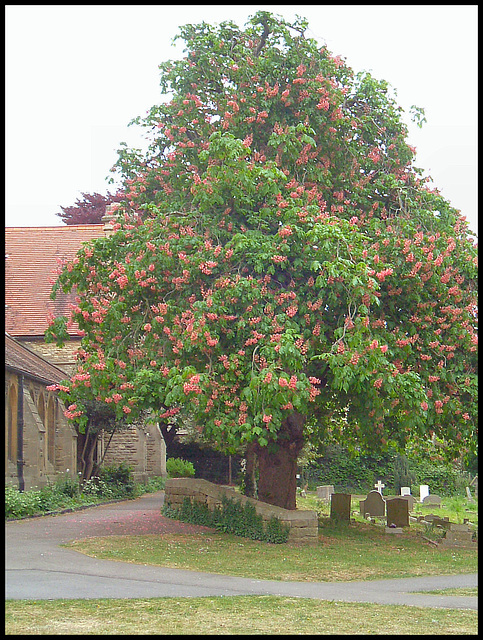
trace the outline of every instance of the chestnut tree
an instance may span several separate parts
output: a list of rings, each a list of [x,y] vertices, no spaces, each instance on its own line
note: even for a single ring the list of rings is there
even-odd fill
[[[291,24],[266,12],[257,12],[242,30],[233,23],[186,25],[179,30],[187,56],[161,64],[161,93],[169,98],[133,122],[144,127],[151,142],[147,153],[123,147],[117,165],[126,198],[119,206],[112,236],[87,243],[64,269],[54,289],[77,290],[77,302],[70,319],[78,323],[83,338],[78,370],[61,392],[76,400],[72,419],[83,422],[83,397],[93,396],[115,406],[118,415],[135,420],[141,411],[152,411],[162,422],[188,411],[206,440],[229,453],[245,447],[259,458],[258,499],[290,509],[295,509],[297,458],[304,443],[331,439],[365,449],[424,444],[436,438],[450,458],[476,446],[476,251],[466,221],[414,166],[415,150],[407,143],[407,127],[391,86],[365,72],[357,73],[306,34],[307,23],[302,18]],[[51,339],[64,340],[67,318],[56,318],[48,332]]]

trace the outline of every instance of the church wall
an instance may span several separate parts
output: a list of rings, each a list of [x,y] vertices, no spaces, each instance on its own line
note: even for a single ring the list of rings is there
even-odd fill
[[[34,352],[45,359],[49,362],[65,371],[67,377],[73,372],[75,365],[75,360],[74,353],[80,346],[80,340],[72,340],[68,342],[62,347],[58,347],[53,343],[45,343],[43,338],[39,339],[19,338],[17,340]]]
[[[118,464],[125,462],[132,467],[134,479],[138,482],[145,482],[149,477],[158,476],[166,476],[166,450],[164,440],[157,425],[145,424],[147,425],[131,425],[127,428],[115,433],[104,457],[104,466]],[[102,435],[102,451],[109,441],[110,433]]]
[[[46,390],[45,385],[24,375],[23,384],[23,474],[25,490],[53,483],[60,473],[76,474],[76,445],[77,433],[68,425],[63,413],[63,404],[54,393]],[[15,430],[15,439],[19,429],[16,400],[15,406],[11,407],[12,402],[19,397],[19,375],[10,371],[6,371],[5,391],[6,395],[6,447],[5,482],[19,487],[17,459],[19,451],[9,451],[9,431]],[[49,438],[50,437],[51,454],[49,457]]]
[[[141,482],[152,476],[166,476],[166,449],[163,437],[157,426],[148,424],[114,434],[104,461],[104,465],[119,464],[125,460],[132,467],[135,480]],[[29,444],[29,453],[33,459],[37,454],[42,456],[36,461],[40,465],[37,481],[44,484],[60,473],[77,471],[77,432],[69,424],[63,415],[64,408],[60,400],[56,397],[55,408],[55,421],[58,426],[55,435],[55,462],[51,463],[48,458],[48,436],[38,428],[37,445]],[[46,344],[43,339],[17,338],[23,345],[66,372],[66,379],[74,372],[75,366],[74,352],[80,347],[80,340],[69,341],[61,349],[54,344]],[[102,456],[103,448],[110,438],[108,433],[101,436],[100,456]],[[45,399],[45,407],[46,419],[48,414],[48,403]],[[36,390],[35,404],[37,404],[40,391]],[[39,418],[32,415],[30,422],[37,422]],[[44,424],[42,415],[39,423]],[[39,449],[36,454],[35,446]]]

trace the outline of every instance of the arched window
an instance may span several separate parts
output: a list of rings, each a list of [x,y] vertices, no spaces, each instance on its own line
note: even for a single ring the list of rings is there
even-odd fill
[[[55,409],[54,398],[50,397],[48,402],[47,419],[46,429],[47,433],[47,451],[48,459],[54,466],[55,460]]]
[[[40,393],[38,398],[37,405],[37,409],[39,417],[43,425],[44,429],[44,434],[41,434],[41,440],[43,439],[44,443],[43,456],[43,460],[42,464],[45,466],[47,459],[46,455],[46,451],[48,451],[48,435],[46,427],[45,410],[45,402],[43,393]]]
[[[18,399],[16,388],[12,385],[9,390],[7,408],[7,454],[9,460],[15,463],[17,462],[17,421]]]
[[[44,397],[42,393],[40,393],[37,405],[37,408],[39,416],[45,428],[45,404]]]

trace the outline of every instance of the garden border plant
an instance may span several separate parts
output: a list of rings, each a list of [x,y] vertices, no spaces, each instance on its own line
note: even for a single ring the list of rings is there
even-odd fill
[[[244,506],[238,501],[223,496],[221,506],[215,505],[212,510],[204,503],[186,497],[179,509],[165,505],[162,510],[163,515],[189,523],[202,525],[214,528],[224,533],[231,533],[239,536],[271,543],[278,544],[287,542],[290,528],[273,515],[264,525],[263,517],[256,512],[255,506],[247,502]]]
[[[40,488],[35,488],[20,492],[18,488],[12,485],[5,485],[5,516],[6,520],[46,515],[61,511],[72,511],[103,503],[136,498],[146,493],[158,491],[164,488],[165,478],[159,477],[151,478],[145,483],[135,483],[132,474],[132,469],[124,462],[119,465],[112,465],[101,469],[100,474],[81,485],[79,478],[68,475],[59,476],[54,483]]]

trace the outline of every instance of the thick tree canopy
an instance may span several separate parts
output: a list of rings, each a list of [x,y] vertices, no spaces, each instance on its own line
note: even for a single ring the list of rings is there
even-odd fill
[[[330,436],[371,448],[441,437],[451,455],[474,445],[476,425],[476,252],[464,218],[413,167],[414,151],[406,142],[407,130],[389,84],[366,73],[354,73],[342,60],[304,36],[305,20],[292,25],[259,11],[242,31],[234,23],[187,25],[179,32],[186,45],[186,58],[161,64],[161,92],[171,97],[134,122],[147,128],[152,143],[147,154],[122,148],[118,164],[126,195],[112,236],[86,245],[59,278],[57,288],[78,290],[78,305],[71,314],[84,335],[78,373],[63,388],[78,401],[75,418],[81,420],[82,398],[88,393],[115,405],[119,414],[134,418],[140,410],[156,410],[164,420],[186,406],[206,437],[228,452],[254,441],[262,449],[290,440],[297,452],[302,439]],[[64,339],[62,318],[51,326],[50,337]]]

